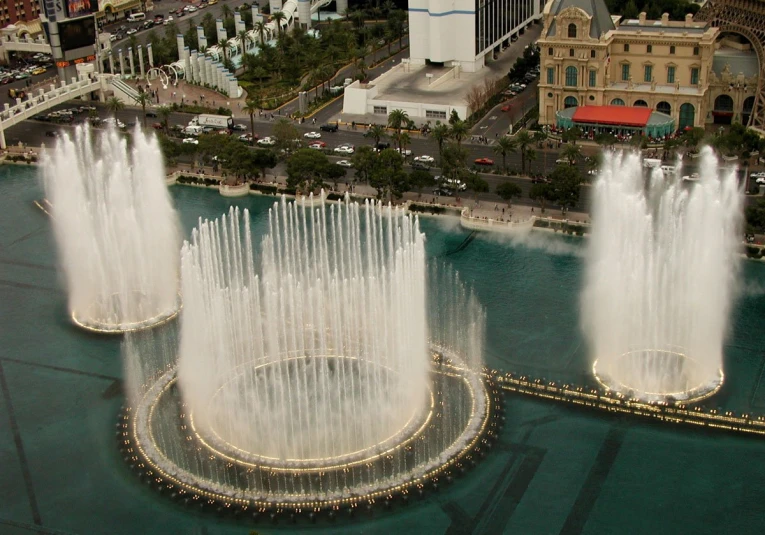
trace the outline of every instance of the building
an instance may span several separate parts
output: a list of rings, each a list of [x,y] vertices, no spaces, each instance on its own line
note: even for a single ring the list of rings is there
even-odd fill
[[[457,67],[466,72],[477,72],[502,49],[507,47],[513,38],[523,32],[525,28],[541,16],[540,0],[454,0],[447,5],[439,0],[409,0],[410,63],[414,65],[433,63]]]
[[[38,0],[0,0],[0,27],[19,22],[24,22],[39,18],[42,8]]]
[[[573,123],[590,130],[619,130],[618,107],[639,107],[653,109],[652,124],[665,123],[665,115],[673,120],[675,129],[748,119],[754,104],[754,95],[757,85],[757,57],[747,44],[729,37],[720,39],[720,29],[696,20],[689,13],[683,21],[669,21],[667,13],[658,21],[646,20],[644,12],[638,19],[623,20],[609,13],[603,0],[550,0],[543,10],[543,29],[539,44],[541,51],[539,95],[540,124],[569,126]],[[611,124],[581,123],[575,117],[604,117],[593,110],[578,113],[570,108],[610,105]],[[625,124],[623,131],[634,131],[638,126]]]

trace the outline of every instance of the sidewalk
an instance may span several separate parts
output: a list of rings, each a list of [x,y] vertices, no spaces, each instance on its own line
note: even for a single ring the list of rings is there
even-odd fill
[[[215,109],[222,107],[230,109],[235,118],[249,118],[246,114],[241,111],[245,106],[245,95],[236,99],[231,99],[226,96],[211,89],[188,83],[180,79],[176,88],[171,84],[164,88],[160,79],[148,80],[131,79],[125,82],[137,89],[139,85],[148,90],[156,90],[159,97],[153,101],[152,106],[179,104],[197,105]]]

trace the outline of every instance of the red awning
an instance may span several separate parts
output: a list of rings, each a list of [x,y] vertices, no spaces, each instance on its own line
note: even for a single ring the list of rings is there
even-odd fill
[[[572,120],[576,123],[592,123],[610,125],[645,127],[653,111],[651,108],[641,107],[613,106],[579,106],[573,114]]]

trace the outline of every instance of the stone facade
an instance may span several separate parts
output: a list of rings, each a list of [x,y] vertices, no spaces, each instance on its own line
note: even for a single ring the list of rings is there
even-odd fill
[[[672,116],[678,128],[701,126],[711,118],[710,83],[718,81],[711,69],[719,30],[703,22],[696,22],[690,14],[682,21],[669,21],[667,13],[658,21],[646,20],[643,12],[638,20],[623,20],[609,15],[602,0],[550,0],[543,11],[544,28],[539,43],[541,53],[539,93],[540,124],[555,124],[556,112],[571,106],[603,105],[644,106]]]

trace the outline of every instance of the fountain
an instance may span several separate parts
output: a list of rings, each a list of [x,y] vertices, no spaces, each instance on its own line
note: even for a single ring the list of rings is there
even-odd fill
[[[52,223],[67,287],[71,317],[79,327],[98,332],[119,333],[150,327],[167,321],[176,315],[179,309],[178,284],[180,234],[176,216],[164,182],[164,168],[157,140],[136,128],[132,137],[132,151],[127,150],[127,141],[111,128],[94,140],[90,128],[85,125],[76,127],[73,139],[65,134],[43,161],[43,177],[46,191],[52,206]]]
[[[481,377],[484,311],[456,274],[435,266],[428,277],[422,236],[416,219],[397,208],[343,203],[311,209],[281,200],[269,211],[269,230],[261,242],[260,269],[256,267],[248,212],[234,209],[217,221],[201,221],[181,251],[184,307],[176,356],[171,342],[129,336],[124,347],[129,403],[118,424],[118,437],[129,464],[188,504],[236,510],[246,514],[334,510],[391,501],[436,484],[440,475],[449,479],[473,463],[496,435],[498,407],[496,388]]]
[[[722,170],[710,148],[702,152],[699,180],[687,181],[677,176],[665,176],[660,169],[654,169],[647,182],[639,157],[635,154],[607,153],[593,193],[593,226],[588,250],[585,288],[582,295],[583,329],[588,338],[593,359],[593,373],[603,388],[648,402],[694,402],[713,395],[723,385],[722,348],[734,292],[741,225],[742,197],[735,170]]]

